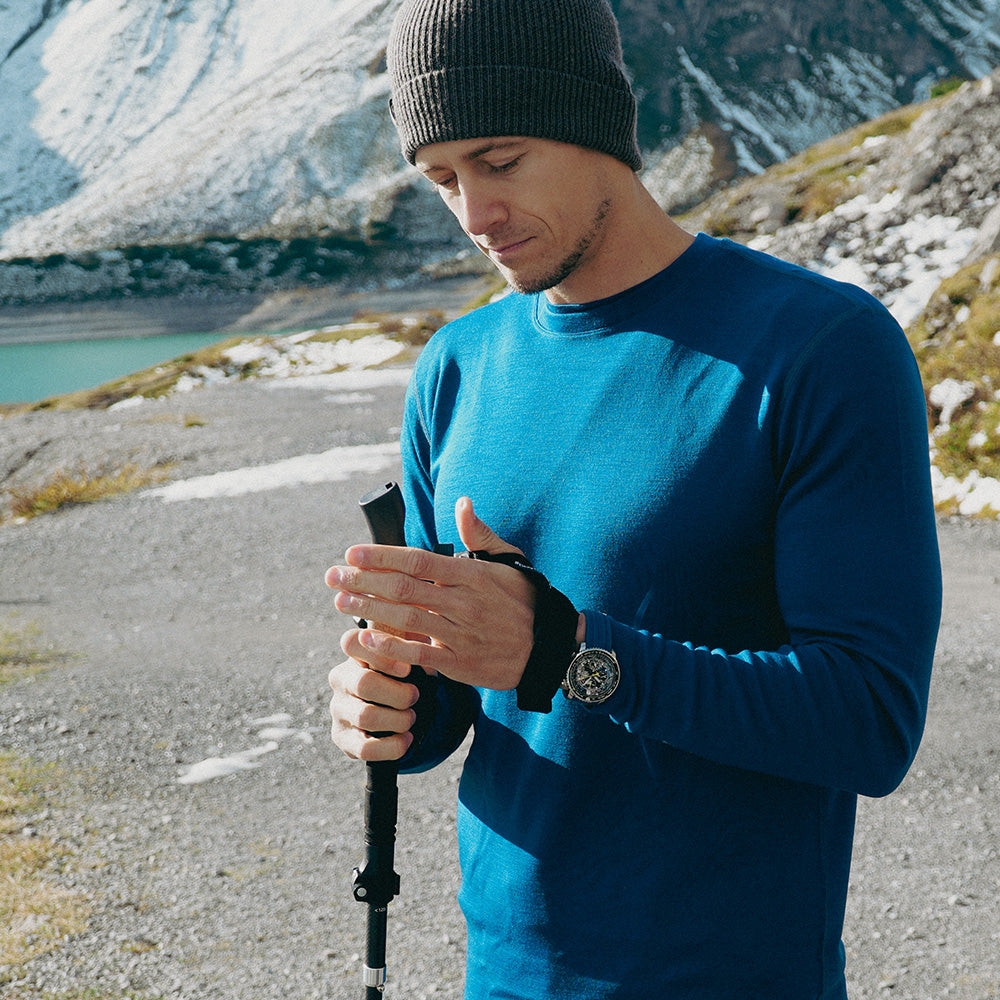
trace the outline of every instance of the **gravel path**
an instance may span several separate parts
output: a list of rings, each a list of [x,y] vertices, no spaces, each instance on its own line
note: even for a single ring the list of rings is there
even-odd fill
[[[0,621],[36,625],[69,659],[44,674],[0,689],[0,747],[61,767],[61,785],[29,826],[73,849],[75,860],[60,879],[93,901],[89,930],[17,973],[0,968],[0,995],[36,1000],[91,986],[102,996],[180,997],[190,1000],[300,1000],[359,997],[364,911],[350,896],[350,871],[361,859],[361,767],[341,757],[328,741],[325,674],[338,657],[337,639],[344,624],[322,582],[323,570],[365,532],[355,502],[370,487],[397,474],[391,456],[383,466],[333,481],[220,498],[169,503],[144,492],[0,527]],[[852,997],[996,999],[1000,996],[1000,758],[1000,523],[941,522],[947,595],[927,732],[916,766],[893,797],[861,802],[846,936]],[[26,414],[0,421],[0,483],[23,483],[56,469],[171,460],[173,480],[395,438],[403,390],[400,379],[363,392],[259,383],[223,384],[126,410]],[[457,759],[426,775],[402,779],[397,861],[404,890],[390,908],[388,1000],[461,997],[464,929],[455,902],[454,804],[459,768]],[[257,766],[203,783],[180,782],[190,764],[248,751]]]

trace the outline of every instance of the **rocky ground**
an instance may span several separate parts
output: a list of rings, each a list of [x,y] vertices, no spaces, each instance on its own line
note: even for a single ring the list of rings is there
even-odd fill
[[[2,996],[35,1000],[92,987],[100,997],[181,997],[187,1000],[306,1000],[360,996],[364,909],[350,897],[350,872],[361,859],[361,768],[337,754],[327,739],[325,678],[343,625],[322,582],[323,572],[362,531],[356,498],[395,471],[392,459],[343,479],[225,497],[172,502],[141,492],[0,527],[0,623],[35,625],[66,658],[45,673],[0,689],[0,747],[59,767],[58,783],[27,830],[53,837],[74,854],[58,880],[91,900],[89,929],[26,967],[0,969]],[[1000,522],[941,521],[946,598],[926,735],[914,768],[892,797],[861,801],[845,941],[852,998],[995,1000],[1000,996],[1000,755]],[[129,459],[172,462],[171,477],[180,479],[395,438],[403,377],[374,389],[351,390],[330,381],[307,388],[261,381],[209,387],[125,410],[26,413],[0,420],[0,474]],[[397,859],[404,891],[389,909],[390,998],[457,1000],[462,995],[463,929],[455,895],[454,803],[460,760],[403,781]],[[179,780],[197,761],[245,753],[258,766],[199,784]]]

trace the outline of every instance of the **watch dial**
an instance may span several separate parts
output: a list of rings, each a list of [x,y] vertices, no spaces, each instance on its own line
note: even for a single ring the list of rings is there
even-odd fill
[[[580,699],[593,702],[602,700],[610,695],[618,684],[618,667],[611,655],[601,650],[585,650],[577,656],[573,663],[569,685],[573,693]]]

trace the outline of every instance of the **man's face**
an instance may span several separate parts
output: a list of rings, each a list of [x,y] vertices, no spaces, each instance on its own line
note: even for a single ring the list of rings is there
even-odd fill
[[[527,294],[546,290],[553,301],[582,302],[598,297],[588,292],[595,277],[610,263],[601,252],[614,207],[613,185],[610,178],[611,157],[575,146],[537,138],[504,137],[451,141],[422,147],[416,154],[416,166],[430,180],[474,244],[492,261],[513,288]]]

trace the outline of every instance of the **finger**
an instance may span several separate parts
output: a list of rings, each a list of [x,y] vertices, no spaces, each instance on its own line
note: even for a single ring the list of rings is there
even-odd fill
[[[451,557],[416,548],[401,546],[389,546],[373,544],[358,544],[350,547],[345,554],[345,562],[350,566],[383,572],[393,571],[421,580],[437,580],[440,572],[446,572],[451,561]]]
[[[371,703],[394,710],[407,712],[419,697],[419,690],[414,684],[402,679],[398,679],[368,668],[352,659],[338,665],[329,672],[329,685],[335,694],[354,701]],[[342,700],[344,711],[342,718],[351,725],[359,725],[361,705],[353,705],[347,700]],[[394,731],[404,731],[408,725],[386,727]]]
[[[430,634],[428,626],[438,624],[436,615],[422,608],[413,605],[392,603],[364,594],[341,591],[336,594],[334,602],[338,610],[353,617],[376,623],[372,628],[390,634]]]
[[[421,666],[425,672],[432,675],[446,670],[454,664],[455,656],[451,650],[439,644],[433,644],[425,637],[401,637],[375,629],[365,629],[357,632],[357,645],[350,648],[357,651],[348,654],[366,660],[376,669],[401,678],[407,677],[411,665]]]
[[[363,702],[342,692],[336,692],[330,701],[331,737],[334,743],[347,754],[362,759],[391,759],[402,754],[412,741],[410,733],[416,714],[411,710],[400,711],[383,706]]]
[[[346,726],[335,717],[331,725],[331,737],[334,744],[349,757],[368,761],[397,759],[405,754],[414,739],[409,732],[391,735],[386,737],[375,737],[355,727]],[[333,700],[331,706],[331,715],[336,716],[338,711]]]
[[[423,651],[422,647],[428,645],[427,637],[411,635],[396,642],[394,636],[374,628],[361,630],[355,629],[343,634],[341,641],[341,648],[344,654],[358,663],[378,672],[395,678],[404,679],[408,676],[412,663],[418,662]]]
[[[420,695],[415,686],[385,677],[350,660],[336,666],[330,671],[329,682],[334,694],[330,701],[331,739],[347,756],[368,760],[395,759],[404,753],[412,741],[409,733],[416,716],[410,707]],[[374,733],[392,735],[375,737]]]
[[[345,567],[331,567],[326,576],[327,585],[336,590],[362,595],[368,595],[395,603],[425,607],[433,603],[440,594],[440,587],[428,581],[390,570],[367,570],[349,566]]]

